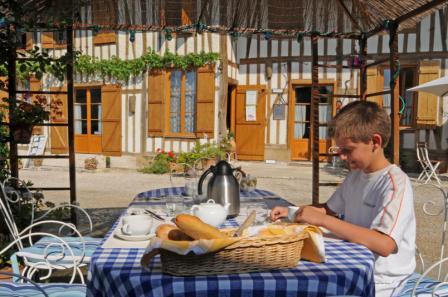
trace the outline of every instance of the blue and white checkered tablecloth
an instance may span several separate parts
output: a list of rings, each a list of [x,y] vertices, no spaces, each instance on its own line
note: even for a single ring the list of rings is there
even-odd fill
[[[326,263],[320,264],[305,261],[301,261],[297,267],[292,269],[252,273],[211,276],[183,277],[172,276],[162,273],[160,257],[156,257],[151,261],[150,272],[144,270],[140,264],[140,260],[144,253],[144,249],[110,249],[98,248],[92,257],[89,272],[89,281],[87,287],[87,296],[333,296],[349,295],[356,296],[374,296],[374,282],[373,278],[374,256],[366,247],[343,241],[326,241]],[[172,188],[155,190],[139,194],[130,205],[143,203],[152,204],[148,197],[158,197],[170,192],[177,195],[183,188]],[[255,197],[263,193],[267,196],[274,197],[273,193],[256,189],[255,193],[249,192],[247,197]],[[229,220],[228,225],[235,225],[235,221]],[[111,236],[111,231],[105,237]]]

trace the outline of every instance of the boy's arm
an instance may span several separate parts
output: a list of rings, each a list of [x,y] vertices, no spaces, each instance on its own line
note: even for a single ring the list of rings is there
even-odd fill
[[[329,230],[341,239],[360,244],[365,246],[375,253],[384,257],[388,256],[396,250],[396,243],[391,237],[380,232],[352,224],[341,220],[329,214],[325,214],[314,207],[304,206],[297,212],[295,221],[308,223],[314,225],[323,227]],[[331,211],[328,207],[319,205],[320,208],[325,207],[331,212]]]

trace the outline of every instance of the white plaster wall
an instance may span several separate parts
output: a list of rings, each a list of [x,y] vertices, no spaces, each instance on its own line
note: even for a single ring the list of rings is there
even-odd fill
[[[252,36],[250,45],[249,54],[249,58],[255,58],[257,57],[257,53],[258,41],[256,36]]]
[[[407,51],[408,53],[412,53],[416,52],[416,34],[414,33],[409,33],[408,36]]]
[[[250,64],[249,67],[249,85],[256,85],[257,83],[257,65],[255,64]]]
[[[430,16],[426,16],[421,22],[420,31],[420,50],[421,52],[425,52],[429,51],[429,40],[431,32],[430,31]]]
[[[269,136],[268,143],[271,144],[275,144],[277,135],[276,134],[277,131],[276,126],[276,121],[272,120],[272,114],[270,118],[270,123],[269,127],[267,127],[269,130]],[[272,107],[274,103],[277,96],[276,94],[271,94],[268,98],[269,106]]]
[[[274,57],[275,57],[279,56],[278,49],[278,40],[272,40],[271,43],[271,56]]]

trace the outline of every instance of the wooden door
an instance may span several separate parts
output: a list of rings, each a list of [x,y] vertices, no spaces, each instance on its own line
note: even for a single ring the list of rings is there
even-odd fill
[[[101,87],[93,87],[91,88],[75,88],[74,118],[75,138],[75,151],[78,153],[102,153],[102,112]]]
[[[68,127],[64,126],[51,126],[50,133],[51,153],[56,154],[61,154],[68,153]],[[51,123],[68,124],[68,119],[67,95],[65,94],[52,94],[51,99],[52,105],[54,106],[51,110]],[[60,87],[50,88],[51,91],[65,91],[67,88],[67,86]]]
[[[311,158],[312,147],[311,138],[312,134],[311,127],[311,85],[303,85],[301,86],[293,86],[293,91],[292,104],[289,105],[289,135],[291,156],[291,160],[310,160]],[[327,97],[321,97],[319,101],[319,149],[320,161],[328,160],[326,154],[331,144],[331,140],[328,135],[328,123],[332,116],[333,109],[331,99]],[[333,85],[320,85],[320,94],[329,94],[333,92]]]
[[[235,136],[238,159],[243,160],[264,160],[266,115],[266,95],[264,86],[240,86],[237,88],[236,103]]]
[[[121,90],[119,86],[115,85],[105,85],[101,87],[102,93],[102,111],[103,109],[102,118],[103,125],[102,138],[102,148],[103,154],[110,155],[121,155]]]

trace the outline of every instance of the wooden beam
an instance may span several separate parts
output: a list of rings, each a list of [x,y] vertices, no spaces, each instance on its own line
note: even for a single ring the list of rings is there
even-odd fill
[[[319,106],[319,79],[318,75],[319,71],[318,62],[318,35],[313,35],[311,38],[312,60],[312,93],[311,112],[310,117],[311,125],[310,138],[312,142],[312,147],[311,145],[312,153],[312,204],[315,205],[319,204],[319,114],[318,110]]]
[[[16,32],[15,26],[10,26],[8,30],[8,39],[10,42],[8,42],[8,95],[11,100],[12,98],[12,104],[9,104],[9,121],[12,125],[14,122],[12,116],[13,112],[16,107],[16,61],[17,55],[15,42],[12,42],[15,38]],[[17,159],[18,151],[17,144],[14,140],[13,133],[13,129],[9,129],[9,135],[11,140],[9,149],[10,169],[11,173],[11,177],[18,178],[19,171],[18,170],[18,157]]]
[[[228,99],[228,67],[227,44],[227,34],[220,34],[220,51],[219,53],[221,61],[221,65],[220,90],[219,102],[218,106],[220,107],[218,111],[218,135],[214,136],[226,136],[226,130],[227,130],[226,126]],[[219,140],[220,138],[216,139]]]
[[[343,65],[327,64],[318,64],[318,67],[324,68],[328,68],[343,69],[352,69],[352,67]]]
[[[71,25],[66,28],[67,42],[67,57],[68,55],[66,71],[67,83],[67,88],[68,124],[68,135],[69,157],[69,169],[70,191],[70,203],[75,205],[77,201],[76,192],[76,171],[75,162],[74,123],[74,97],[73,99],[74,89],[73,73],[74,67],[73,44],[73,29]],[[72,223],[76,225],[77,221],[76,212],[72,208],[71,215],[71,219]]]
[[[392,162],[397,165],[399,165],[399,153],[400,135],[399,131],[400,125],[399,126],[400,116],[399,112],[400,108],[399,91],[399,86],[396,79],[394,79],[394,76],[397,71],[398,67],[398,37],[397,33],[398,23],[392,23],[389,31],[390,43],[389,42],[390,52],[389,56],[390,58],[389,64],[391,75],[390,91],[391,103],[392,103],[391,110],[391,140]]]
[[[436,7],[437,6],[447,2],[447,0],[434,0],[432,1],[427,3],[403,15],[402,15],[395,19],[395,23],[398,25],[402,22],[408,19],[416,16]]]
[[[366,60],[367,52],[367,38],[363,36],[363,37],[359,39],[360,48],[360,52],[359,55],[361,64],[360,71],[360,86],[361,100],[366,100],[367,86],[367,71],[366,64],[367,58]]]
[[[427,3],[405,14],[400,16],[394,20],[391,21],[395,23],[398,25],[402,22],[408,19],[416,16],[436,7],[437,6],[447,2],[447,0],[434,0],[432,1]],[[371,37],[384,30],[385,29],[383,24],[382,24],[371,30],[372,31],[367,32],[367,38]]]
[[[383,59],[381,59],[371,63],[365,65],[366,68],[378,65],[384,63],[388,62],[390,60],[387,58]]]
[[[390,92],[390,90],[385,90],[387,91],[381,91],[372,93],[366,94],[366,97],[372,97],[382,95],[389,94]]]

